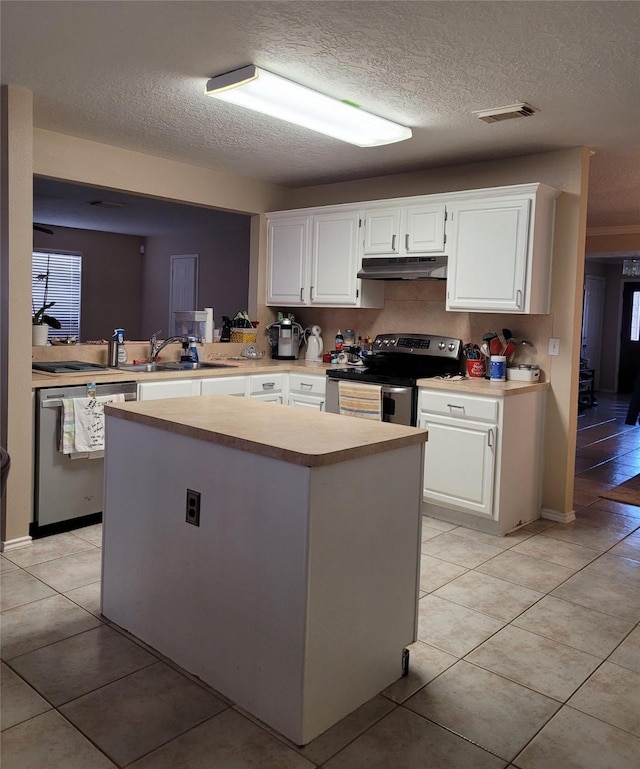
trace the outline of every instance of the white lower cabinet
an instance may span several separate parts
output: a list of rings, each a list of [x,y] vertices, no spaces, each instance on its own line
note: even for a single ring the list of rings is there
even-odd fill
[[[293,373],[289,373],[289,390],[288,405],[296,407],[320,411],[325,411],[326,376],[321,376]]]
[[[149,400],[180,397],[190,397],[196,395],[200,395],[200,380],[191,380],[180,379],[176,380],[147,382],[139,383],[137,387],[137,400]]]
[[[282,404],[286,403],[288,375],[284,373],[275,373],[252,375],[248,377],[248,393],[250,398],[270,402]]]
[[[436,518],[495,534],[505,534],[539,517],[541,511],[542,447],[546,392],[541,390],[499,397],[462,394],[458,391],[421,389],[419,397],[419,426],[429,431],[426,447],[423,492],[423,512]]]

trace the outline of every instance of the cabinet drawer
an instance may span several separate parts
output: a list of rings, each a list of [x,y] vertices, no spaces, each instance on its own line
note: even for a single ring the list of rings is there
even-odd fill
[[[283,373],[271,373],[273,374],[255,375],[250,376],[250,393],[264,393],[278,391],[282,391],[284,387],[285,378]]]
[[[419,407],[421,412],[437,413],[462,418],[471,418],[494,422],[498,421],[499,409],[499,399],[483,398],[477,396],[465,395],[449,392],[421,391],[420,393]]]
[[[303,374],[291,373],[289,376],[289,390],[306,394],[324,394],[326,390],[326,377],[322,376],[311,376]]]
[[[233,376],[235,377],[219,377],[203,380],[201,383],[201,391],[202,395],[215,394],[221,394],[245,396],[246,382],[245,377]]]

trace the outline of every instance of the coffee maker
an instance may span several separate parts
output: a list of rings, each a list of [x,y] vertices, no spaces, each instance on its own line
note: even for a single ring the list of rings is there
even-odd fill
[[[303,330],[300,324],[287,318],[284,318],[273,323],[266,327],[269,335],[269,341],[271,348],[272,358],[279,360],[296,360],[298,357],[298,352],[303,340]]]

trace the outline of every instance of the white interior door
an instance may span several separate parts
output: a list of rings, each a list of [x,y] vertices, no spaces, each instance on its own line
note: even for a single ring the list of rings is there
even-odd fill
[[[170,311],[167,337],[175,334],[175,320],[174,311],[191,311],[197,309],[198,254],[188,254],[186,255],[174,255],[170,256],[171,264],[170,289]]]
[[[599,276],[585,275],[585,282],[582,333],[582,357],[589,360],[589,368],[595,369],[595,389],[599,386],[603,320],[605,285],[605,279]]]

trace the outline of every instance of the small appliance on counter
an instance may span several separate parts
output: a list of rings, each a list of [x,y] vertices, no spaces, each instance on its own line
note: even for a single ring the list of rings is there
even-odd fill
[[[321,328],[315,325],[310,328],[305,329],[304,334],[304,340],[308,346],[305,355],[305,361],[322,362],[323,350],[323,341],[321,335]]]
[[[288,318],[287,317],[270,324],[266,329],[269,336],[269,343],[271,347],[272,358],[279,360],[296,360],[304,337],[304,332],[300,324]]]
[[[206,309],[205,311],[174,311],[175,336],[194,337],[200,339],[205,339],[207,335],[207,323],[211,324],[211,320],[208,313]]]

